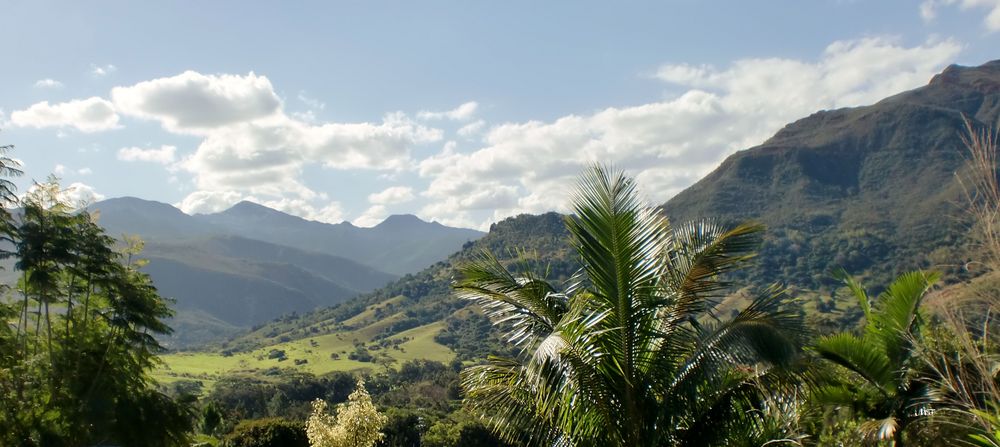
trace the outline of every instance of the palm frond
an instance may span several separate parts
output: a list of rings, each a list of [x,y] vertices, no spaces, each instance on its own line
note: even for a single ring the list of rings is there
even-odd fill
[[[892,283],[886,291],[879,295],[876,305],[877,310],[868,330],[885,345],[886,353],[893,363],[900,363],[909,351],[907,347],[911,337],[915,334],[915,326],[920,322],[919,307],[922,300],[930,288],[939,278],[938,273],[926,273],[917,271],[902,274]]]
[[[845,284],[857,300],[862,310],[867,323],[871,321],[871,307],[870,300],[866,291],[859,281],[852,277],[846,270],[841,268],[833,272],[833,277]]]
[[[515,276],[491,253],[484,251],[472,261],[459,268],[460,278],[453,285],[459,298],[477,302],[496,325],[506,328],[506,337],[513,344],[523,347],[533,341],[550,334],[568,307],[568,299],[565,294],[560,294],[547,282],[526,271],[519,276]]]
[[[772,286],[761,293],[744,309],[731,319],[719,324],[708,324],[701,327],[696,347],[687,357],[683,365],[678,371],[668,389],[675,394],[692,381],[697,383],[709,377],[725,374],[728,369],[734,366],[771,368],[791,366],[798,357],[801,339],[805,332],[800,319],[793,313],[781,310],[778,305],[787,299],[786,291],[776,286]]]
[[[719,275],[736,268],[755,256],[755,252],[760,246],[764,225],[745,223],[729,228],[711,220],[688,222],[678,227],[673,228],[670,248],[668,254],[668,279],[671,288],[684,300],[697,302],[703,306],[710,307],[712,303],[704,300],[714,297],[721,290],[727,288],[729,284],[718,279]]]
[[[462,371],[460,377],[466,396],[465,402],[468,409],[485,421],[492,431],[505,441],[510,443],[530,445],[559,445],[560,433],[551,423],[551,419],[543,416],[534,410],[537,399],[540,395],[537,380],[533,380],[526,369],[517,360],[490,356],[486,365],[473,366]]]
[[[898,380],[895,370],[884,353],[881,346],[849,333],[841,333],[821,338],[813,348],[819,356],[846,368],[862,377],[871,385],[887,396],[894,396],[898,385]]]

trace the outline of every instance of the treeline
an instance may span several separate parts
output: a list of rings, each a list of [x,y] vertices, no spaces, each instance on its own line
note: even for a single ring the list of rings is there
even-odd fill
[[[337,372],[318,377],[311,374],[286,370],[275,377],[232,376],[221,379],[209,390],[203,390],[197,382],[182,381],[171,384],[169,393],[176,396],[192,393],[200,393],[201,410],[197,417],[197,431],[221,440],[226,445],[278,446],[278,433],[294,432],[297,439],[304,439],[305,427],[304,422],[310,415],[312,403],[318,398],[334,406],[345,403],[356,385],[357,375],[345,372]],[[388,417],[379,446],[504,446],[482,423],[462,411],[459,380],[460,361],[447,365],[437,362],[418,360],[403,363],[399,368],[365,376],[365,385],[375,404]],[[263,432],[274,434],[276,440],[265,442]]]

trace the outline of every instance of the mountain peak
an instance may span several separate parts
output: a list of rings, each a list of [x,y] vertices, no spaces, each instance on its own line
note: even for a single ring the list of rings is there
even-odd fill
[[[285,213],[251,201],[243,200],[223,211],[219,214],[229,215],[246,216],[275,215],[273,214],[284,215]]]
[[[382,222],[379,225],[387,224],[391,225],[396,224],[414,224],[429,223],[424,221],[418,217],[412,214],[395,214],[389,216]]]
[[[993,93],[1000,90],[1000,82],[997,81],[997,74],[1000,73],[1000,60],[994,60],[975,67],[962,66],[954,64],[950,65],[931,79],[929,85],[955,85],[980,91],[984,93]]]

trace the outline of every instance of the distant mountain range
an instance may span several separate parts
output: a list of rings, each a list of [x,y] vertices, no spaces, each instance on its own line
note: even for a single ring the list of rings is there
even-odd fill
[[[705,178],[660,207],[674,223],[705,217],[730,222],[753,220],[769,226],[762,252],[743,278],[748,283],[762,286],[774,282],[829,294],[831,268],[840,267],[864,278],[868,287],[883,287],[894,274],[910,268],[942,269],[952,281],[965,273],[956,267],[974,255],[967,243],[967,228],[961,208],[962,194],[956,178],[964,166],[964,119],[969,119],[974,126],[997,126],[1000,119],[1000,60],[977,67],[950,66],[926,86],[896,95],[869,106],[820,112],[790,124],[762,145],[733,154]],[[493,225],[488,235],[429,268],[337,306],[269,324],[228,342],[229,349],[253,349],[349,327],[355,316],[384,306],[405,303],[405,315],[413,321],[403,327],[444,327],[436,340],[461,354],[476,353],[488,335],[488,324],[452,296],[448,285],[458,265],[485,248],[510,261],[509,250],[527,247],[531,265],[540,268],[551,267],[554,278],[563,278],[575,268],[575,256],[567,242],[561,216],[551,213],[540,216],[518,216]],[[372,340],[394,336],[393,328],[382,331]]]
[[[110,235],[137,234],[147,242],[143,257],[150,259],[147,270],[162,295],[175,299],[178,314],[172,324],[175,328],[174,347],[221,338],[289,313],[301,313],[340,303],[361,293],[373,290],[404,274],[417,271],[445,258],[468,242],[479,238],[484,233],[426,222],[412,215],[391,216],[374,228],[358,228],[349,223],[329,224],[307,220],[249,202],[242,202],[223,212],[190,216],[167,204],[128,197],[106,200],[88,207],[99,214],[99,222]]]

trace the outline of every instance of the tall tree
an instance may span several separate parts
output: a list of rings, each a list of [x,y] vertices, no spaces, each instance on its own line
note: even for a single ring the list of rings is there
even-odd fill
[[[584,269],[566,289],[561,291],[530,272],[512,273],[489,253],[461,269],[461,279],[454,285],[460,297],[479,302],[494,322],[507,330],[508,340],[522,349],[521,358],[490,358],[486,364],[465,369],[461,375],[467,406],[505,440],[526,445],[633,446],[715,445],[762,429],[759,409],[764,396],[797,358],[801,328],[797,316],[778,308],[786,294],[774,287],[764,290],[732,318],[722,319],[712,311],[730,285],[719,277],[752,257],[763,227],[755,225],[723,226],[710,221],[696,222],[672,228],[659,213],[642,202],[633,179],[597,166],[583,174],[573,204],[574,216],[565,220]]]

